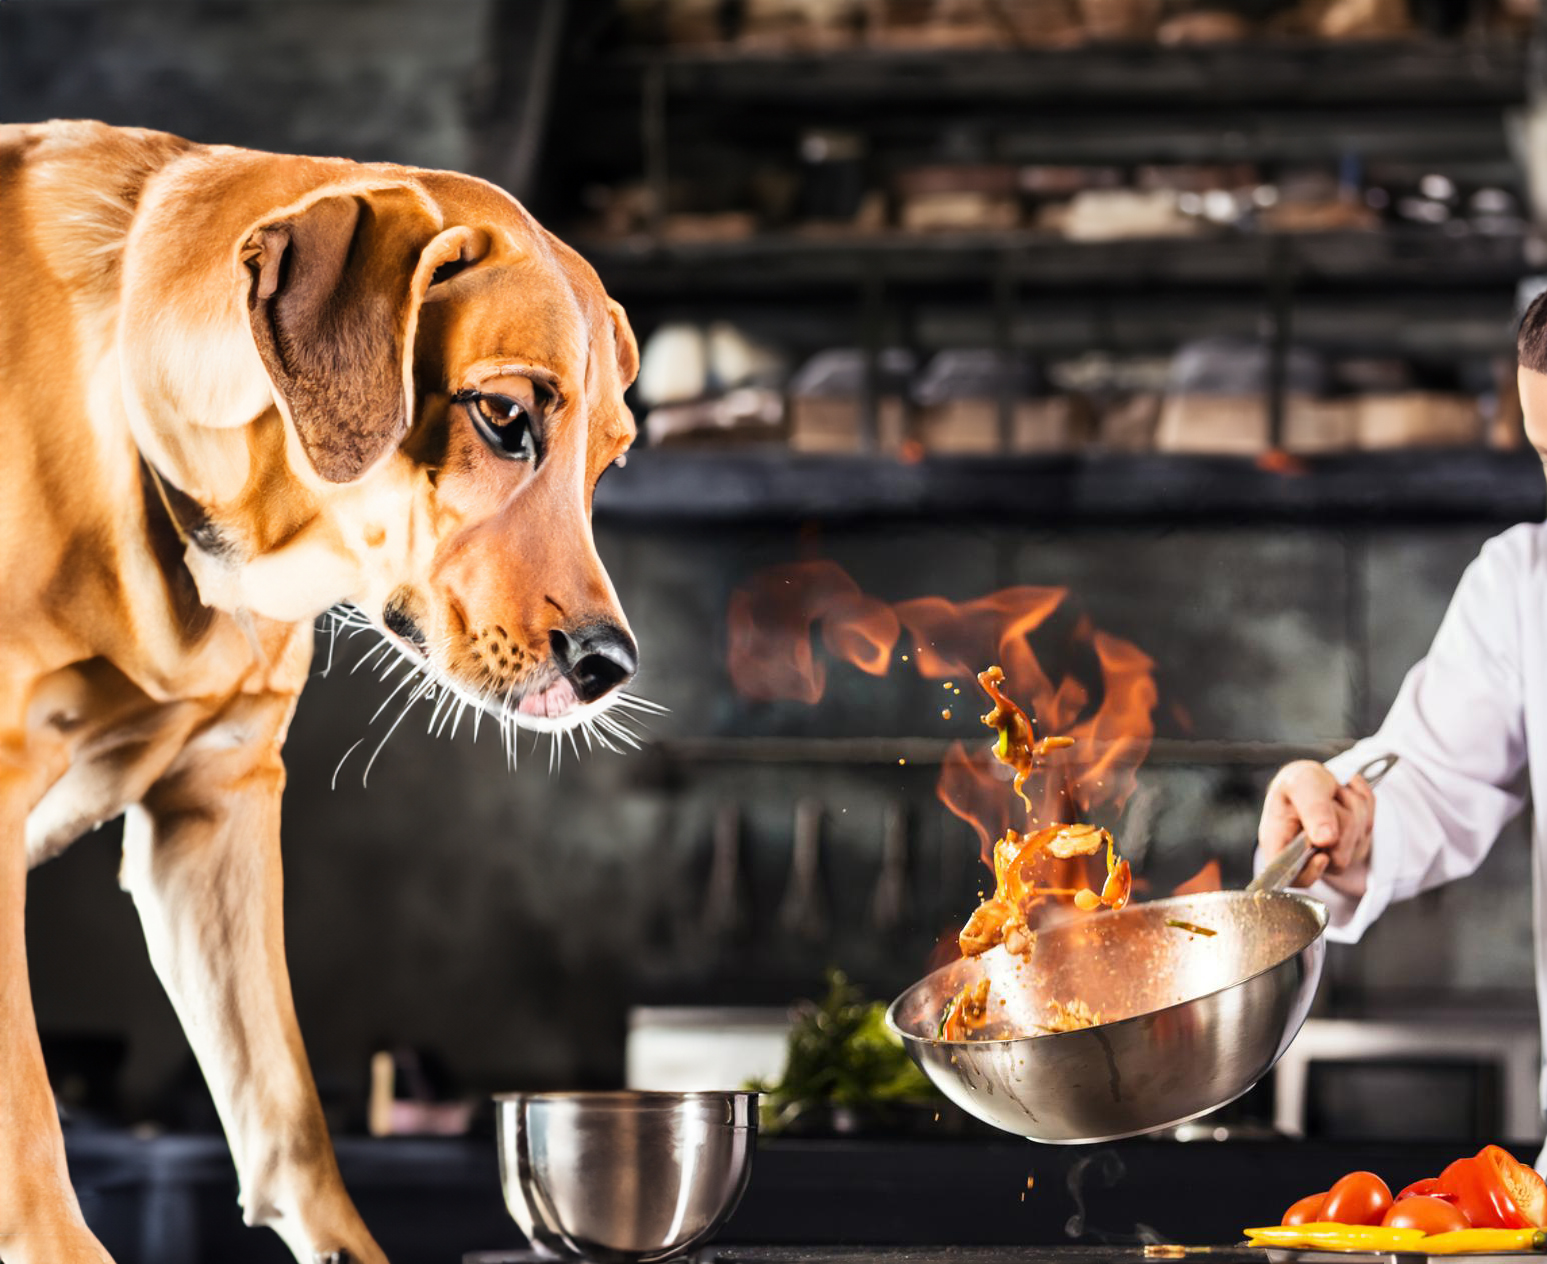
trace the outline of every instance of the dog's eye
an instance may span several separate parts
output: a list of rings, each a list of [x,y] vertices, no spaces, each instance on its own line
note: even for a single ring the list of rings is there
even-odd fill
[[[527,408],[518,401],[503,395],[470,393],[458,397],[466,406],[476,428],[487,443],[500,455],[515,460],[535,462],[538,456],[536,437]]]

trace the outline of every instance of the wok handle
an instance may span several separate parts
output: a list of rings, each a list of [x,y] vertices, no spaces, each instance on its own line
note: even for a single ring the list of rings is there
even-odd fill
[[[1312,849],[1307,835],[1302,830],[1286,848],[1271,860],[1246,888],[1247,893],[1280,890],[1287,886],[1303,867]],[[1354,775],[1363,776],[1372,789],[1397,764],[1398,756],[1389,752],[1366,763]]]

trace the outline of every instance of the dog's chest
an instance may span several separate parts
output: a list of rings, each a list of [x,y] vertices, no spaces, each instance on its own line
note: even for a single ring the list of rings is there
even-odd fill
[[[193,741],[202,747],[239,746],[248,741],[235,700],[254,693],[287,692],[296,639],[309,647],[309,628],[298,635],[265,638],[267,644],[255,648],[237,631],[237,645],[212,645],[216,663],[197,653],[185,661],[182,696],[154,696],[149,682],[137,682],[104,656],[73,664],[44,676],[32,690],[26,717],[28,745],[44,775],[44,789],[27,816],[26,842],[29,865],[61,852],[73,840],[135,804]],[[304,680],[305,654],[299,666]]]
[[[34,688],[27,714],[28,746],[53,775],[27,817],[26,840],[29,862],[35,864],[57,853],[84,832],[119,814],[162,772],[194,721],[192,704],[156,702],[107,659],[95,658],[48,674]]]

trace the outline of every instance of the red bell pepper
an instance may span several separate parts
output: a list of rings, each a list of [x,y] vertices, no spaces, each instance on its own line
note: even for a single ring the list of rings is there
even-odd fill
[[[1399,1202],[1406,1198],[1418,1196],[1438,1198],[1455,1204],[1455,1197],[1441,1189],[1440,1179],[1431,1177],[1419,1180],[1402,1189],[1396,1196],[1395,1201]]]
[[[1498,1146],[1485,1146],[1475,1157],[1455,1161],[1446,1168],[1439,1178],[1440,1192],[1452,1198],[1474,1227],[1516,1229],[1542,1227],[1547,1223],[1547,1184],[1534,1170],[1520,1163]]]
[[[1547,1227],[1547,1182],[1533,1167],[1519,1162],[1509,1153],[1496,1145],[1487,1145],[1476,1156],[1479,1163],[1493,1166],[1500,1182],[1526,1221],[1525,1227]]]

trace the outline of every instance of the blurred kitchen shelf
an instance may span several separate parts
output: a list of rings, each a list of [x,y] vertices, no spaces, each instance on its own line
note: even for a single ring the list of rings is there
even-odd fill
[[[1547,496],[1541,463],[1534,453],[1467,448],[1361,453],[1296,461],[1290,474],[1266,469],[1250,458],[1192,456],[1091,454],[1031,457],[931,458],[912,465],[884,458],[800,456],[779,451],[642,450],[632,454],[626,468],[599,484],[594,509],[601,520],[693,524],[762,520],[851,520],[874,519],[985,520],[1042,529],[1265,523],[1311,527],[1456,522],[1507,523],[1542,519]]]
[[[650,751],[659,757],[680,764],[879,765],[895,766],[900,758],[915,766],[939,765],[961,743],[957,740],[916,737],[836,738],[714,736],[703,738],[670,738],[649,742]],[[1231,766],[1276,768],[1295,759],[1327,760],[1353,745],[1354,738],[1314,742],[1252,741],[1156,738],[1150,744],[1144,760],[1148,766]],[[991,739],[986,736],[981,740],[985,749]]]
[[[826,289],[876,283],[987,283],[1007,271],[1013,284],[1031,289],[1098,287],[1133,292],[1164,286],[1264,287],[1284,273],[1298,289],[1437,289],[1510,286],[1533,267],[1529,239],[1523,236],[1449,235],[1439,230],[1392,230],[1288,235],[1205,232],[1194,236],[1079,242],[1035,231],[955,233],[773,233],[729,241],[672,241],[642,236],[609,241],[577,239],[575,244],[597,269],[609,291],[627,299],[655,295],[682,300],[696,293]]]
[[[1504,35],[1464,41],[1417,37],[1391,41],[1249,40],[1202,45],[1096,43],[1069,49],[956,49],[909,50],[861,48],[806,52],[751,52],[736,48],[640,50],[617,57],[618,67],[657,73],[670,93],[725,100],[750,99],[783,103],[811,102],[826,108],[846,102],[960,99],[976,102],[998,99],[1055,105],[1123,102],[1164,106],[1272,103],[1357,105],[1387,103],[1502,106],[1524,101],[1529,63],[1526,41]]]

